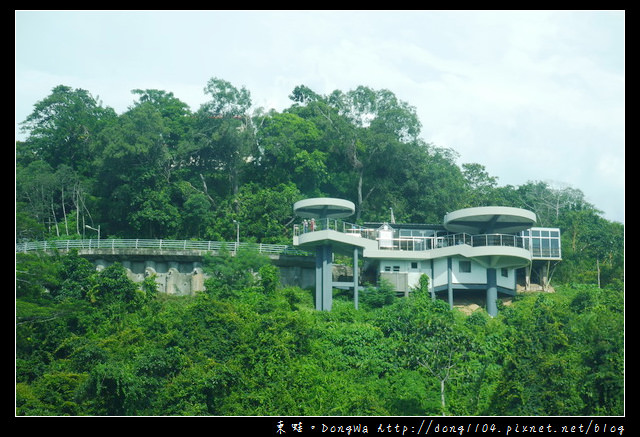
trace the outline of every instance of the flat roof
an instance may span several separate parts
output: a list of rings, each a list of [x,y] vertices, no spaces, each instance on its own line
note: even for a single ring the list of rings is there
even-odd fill
[[[342,218],[350,216],[355,212],[355,203],[343,199],[331,198],[310,198],[296,202],[293,207],[295,214],[301,217],[310,218]]]
[[[487,206],[462,209],[446,214],[444,218],[444,227],[451,232],[463,232],[475,234],[498,233],[515,233],[532,227],[536,220],[536,215],[531,211],[519,208],[495,206]]]

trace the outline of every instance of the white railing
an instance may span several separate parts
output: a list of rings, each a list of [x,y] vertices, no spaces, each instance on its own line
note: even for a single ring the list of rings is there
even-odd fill
[[[335,219],[320,219],[312,223],[308,221],[306,225],[294,225],[294,235],[298,236],[305,233],[326,230],[332,230],[372,240],[380,240],[380,249],[417,251],[428,250],[464,244],[474,247],[489,246],[505,246],[529,249],[529,239],[521,236],[509,234],[483,234],[473,235],[465,233],[438,235],[425,237],[417,236],[404,236],[398,235],[398,230],[394,229],[393,236],[381,238],[377,229],[369,228]]]
[[[183,240],[143,239],[86,239],[82,240],[59,240],[16,243],[16,252],[45,251],[68,251],[74,249],[142,249],[197,251],[213,252],[225,249],[231,252],[242,250],[252,250],[261,253],[272,254],[307,255],[308,253],[289,245],[254,243]]]

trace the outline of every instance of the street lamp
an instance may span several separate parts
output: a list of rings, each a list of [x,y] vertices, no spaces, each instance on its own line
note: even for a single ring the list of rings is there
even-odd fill
[[[84,227],[92,230],[97,231],[98,235],[98,240],[100,240],[100,224],[97,229],[92,227],[88,225],[84,225],[86,226]]]
[[[237,224],[236,225],[236,251],[238,251],[239,247],[239,223],[237,220],[233,220],[233,223]]]

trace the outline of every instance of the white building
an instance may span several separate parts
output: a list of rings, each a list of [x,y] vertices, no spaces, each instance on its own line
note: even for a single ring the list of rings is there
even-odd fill
[[[341,199],[323,198],[301,200],[294,205],[294,212],[305,221],[295,227],[293,244],[305,250],[316,250],[316,310],[331,310],[333,287],[353,287],[356,307],[361,274],[358,268],[354,269],[353,280],[348,283],[333,282],[332,271],[333,253],[339,253],[353,256],[356,267],[360,258],[364,259],[368,271],[373,270],[377,279],[384,279],[392,283],[397,292],[407,294],[416,286],[421,275],[427,274],[432,296],[446,294],[451,307],[455,291],[486,293],[486,309],[491,316],[497,315],[497,295],[516,295],[516,270],[525,268],[528,281],[533,261],[561,260],[559,228],[535,228],[536,217],[533,212],[517,208],[493,206],[462,209],[446,214],[441,225],[371,223],[361,226],[341,221],[355,212],[354,203]]]

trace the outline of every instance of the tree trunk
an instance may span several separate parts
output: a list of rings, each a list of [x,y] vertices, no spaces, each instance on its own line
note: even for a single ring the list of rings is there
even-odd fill
[[[442,415],[445,416],[445,381],[443,380],[440,381],[441,397]]]
[[[68,220],[67,217],[65,203],[64,188],[62,188],[61,191],[61,203],[65,228],[66,235],[69,236]]]
[[[356,222],[360,221],[361,216],[361,212],[363,199],[362,193],[363,177],[363,169],[361,168],[358,175],[357,197],[358,206],[357,209]]]

